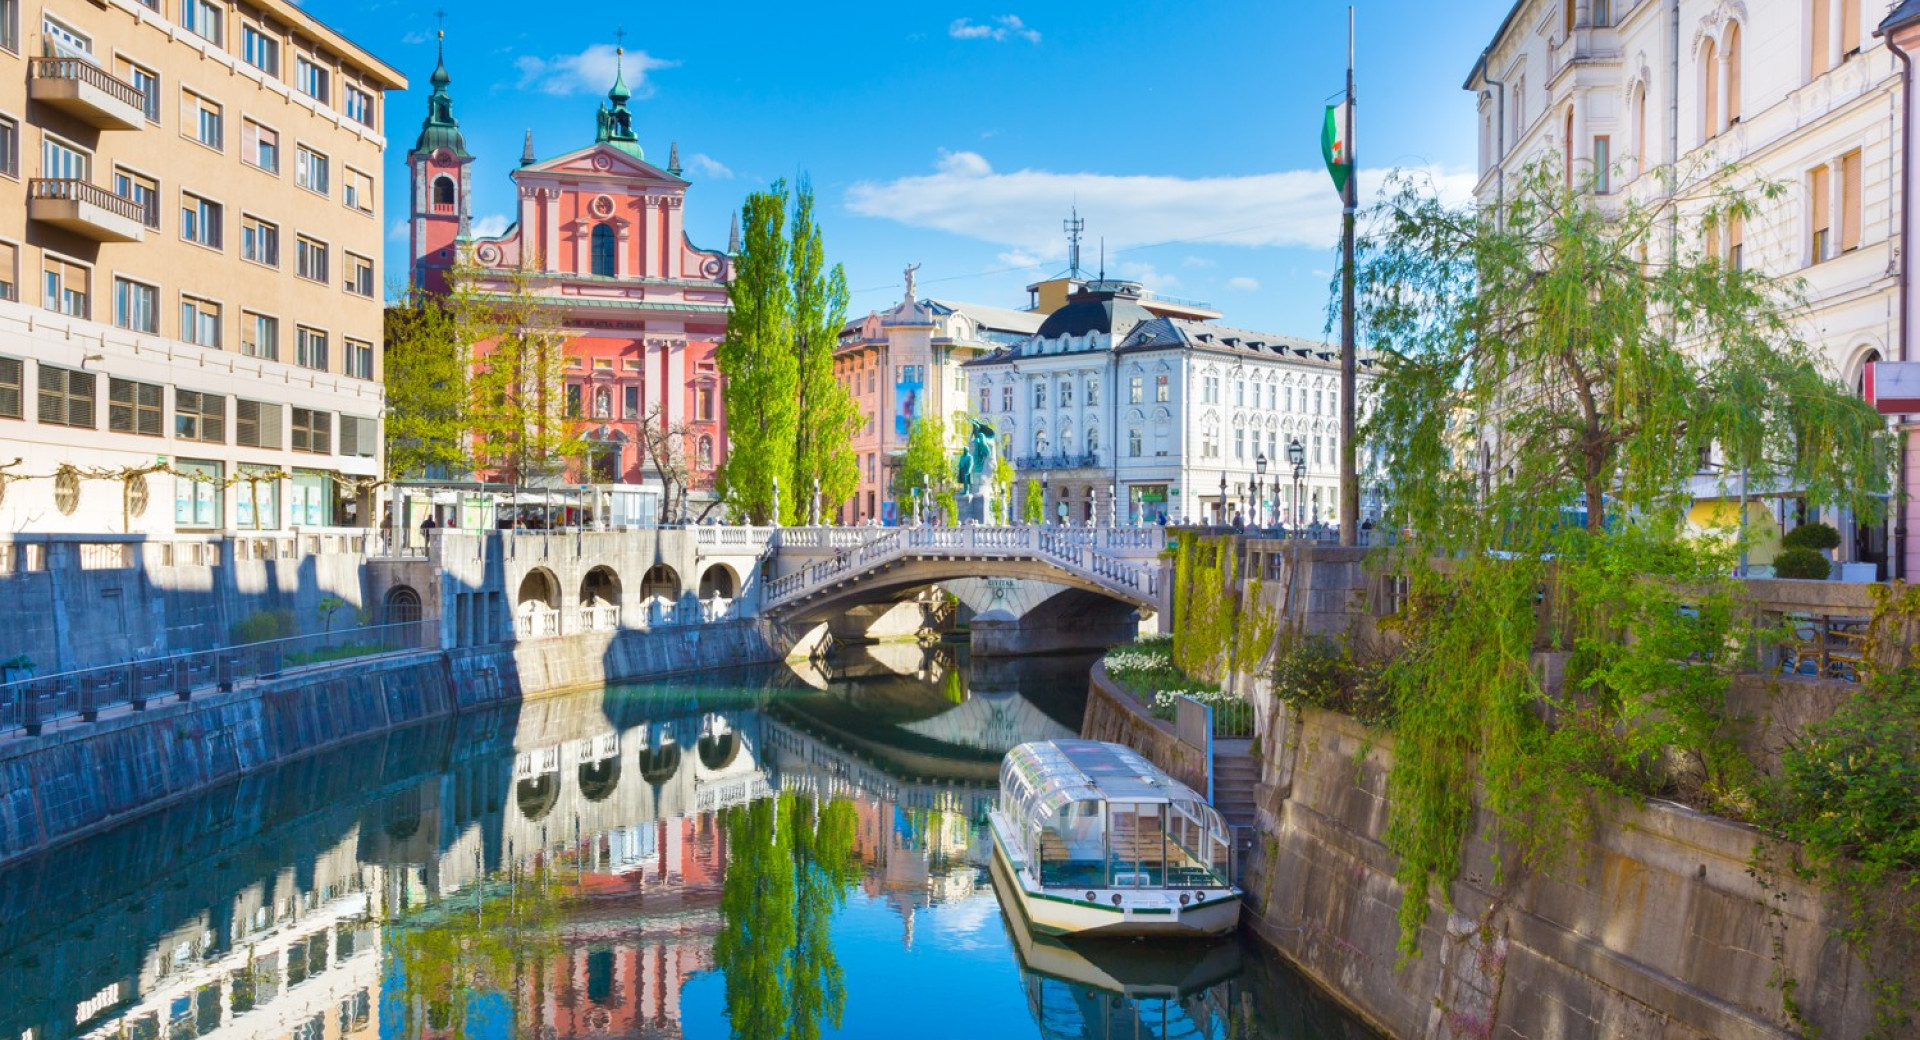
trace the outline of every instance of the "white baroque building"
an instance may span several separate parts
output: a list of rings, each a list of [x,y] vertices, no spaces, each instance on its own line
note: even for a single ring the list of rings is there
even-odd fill
[[[1803,336],[1823,351],[1832,374],[1858,386],[1867,362],[1892,357],[1899,333],[1898,59],[1871,30],[1889,5],[1875,0],[1518,0],[1472,68],[1464,85],[1479,97],[1479,202],[1495,205],[1524,168],[1538,160],[1558,164],[1570,183],[1588,185],[1595,194],[1657,201],[1668,193],[1666,173],[1697,190],[1702,179],[1730,175],[1739,187],[1770,181],[1788,188],[1780,198],[1761,202],[1758,218],[1673,244],[1682,251],[1700,250],[1804,285]],[[1771,533],[1816,517],[1794,489],[1754,487],[1747,520],[1762,533],[1754,562],[1766,563]],[[1740,480],[1707,458],[1695,487],[1697,522],[1737,517]],[[1887,527],[1826,515],[1846,540],[1839,559],[1872,562],[1884,577],[1890,550]],[[1483,443],[1479,454],[1497,468],[1498,445]]]
[[[1140,285],[1119,281],[1094,281],[1074,292],[1029,338],[967,363],[971,411],[997,429],[1002,452],[1016,464],[1016,517],[1023,513],[1028,480],[1040,481],[1048,522],[1144,524],[1194,522],[1227,523],[1237,515],[1250,524],[1338,523],[1338,354],[1318,342],[1152,312],[1143,305]],[[1363,476],[1363,519],[1379,519],[1382,486]],[[1287,447],[1298,440],[1306,463],[1297,497]]]

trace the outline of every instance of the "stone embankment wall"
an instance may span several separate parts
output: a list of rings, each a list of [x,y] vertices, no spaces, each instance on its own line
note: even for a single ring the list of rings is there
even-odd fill
[[[1666,1040],[1786,1040],[1803,1032],[1785,1013],[1779,981],[1793,978],[1801,1012],[1826,1037],[1859,1037],[1870,1028],[1874,1008],[1863,965],[1833,937],[1833,909],[1818,890],[1783,874],[1760,880],[1751,869],[1758,832],[1669,803],[1618,804],[1602,815],[1591,836],[1549,873],[1496,879],[1492,846],[1479,838],[1469,843],[1449,907],[1434,902],[1415,957],[1402,964],[1397,948],[1402,888],[1395,879],[1396,860],[1384,843],[1393,740],[1334,712],[1280,710],[1263,742],[1257,844],[1243,870],[1249,928],[1373,1025],[1402,1040],[1662,1038]],[[1150,719],[1136,701],[1093,681],[1084,731],[1089,737],[1125,742],[1171,772],[1189,767],[1172,732]]]
[[[1136,698],[1118,687],[1106,673],[1103,663],[1096,663],[1090,677],[1090,690],[1082,722],[1081,735],[1087,739],[1123,744],[1138,751],[1165,772],[1203,794],[1208,791],[1209,764],[1204,750],[1180,739],[1171,724],[1154,718]]]
[[[676,672],[782,661],[794,643],[783,627],[765,621],[746,620],[657,630],[591,634],[458,651],[424,651],[318,665],[181,702],[156,700],[143,712],[121,709],[93,723],[51,727],[37,737],[19,736],[0,744],[0,863],[91,833],[202,790],[334,745],[449,714],[607,682],[651,678]]]

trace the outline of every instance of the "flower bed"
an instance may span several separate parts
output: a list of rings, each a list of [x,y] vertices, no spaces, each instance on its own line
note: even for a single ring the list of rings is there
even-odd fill
[[[1111,649],[1103,659],[1108,676],[1129,693],[1148,706],[1154,718],[1171,721],[1174,717],[1177,699],[1183,695],[1214,708],[1215,733],[1251,732],[1252,705],[1244,697],[1222,691],[1216,686],[1189,676],[1173,663],[1171,637],[1154,637]]]

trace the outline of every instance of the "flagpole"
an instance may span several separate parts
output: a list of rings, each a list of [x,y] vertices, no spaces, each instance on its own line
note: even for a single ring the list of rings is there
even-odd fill
[[[1357,370],[1355,316],[1355,229],[1358,191],[1358,167],[1354,149],[1354,8],[1349,6],[1349,43],[1343,135],[1344,155],[1349,167],[1343,194],[1341,337],[1340,432],[1339,462],[1340,492],[1340,545],[1350,547],[1358,544],[1360,493],[1356,469],[1356,374]]]

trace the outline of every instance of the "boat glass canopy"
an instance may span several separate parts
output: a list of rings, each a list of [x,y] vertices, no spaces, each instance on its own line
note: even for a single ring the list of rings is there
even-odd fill
[[[1231,873],[1231,838],[1220,814],[1193,790],[1163,773],[1137,753],[1120,745],[1078,740],[1023,744],[1008,753],[1001,769],[1001,808],[1015,827],[1044,887],[1123,887],[1188,888],[1228,886]]]

